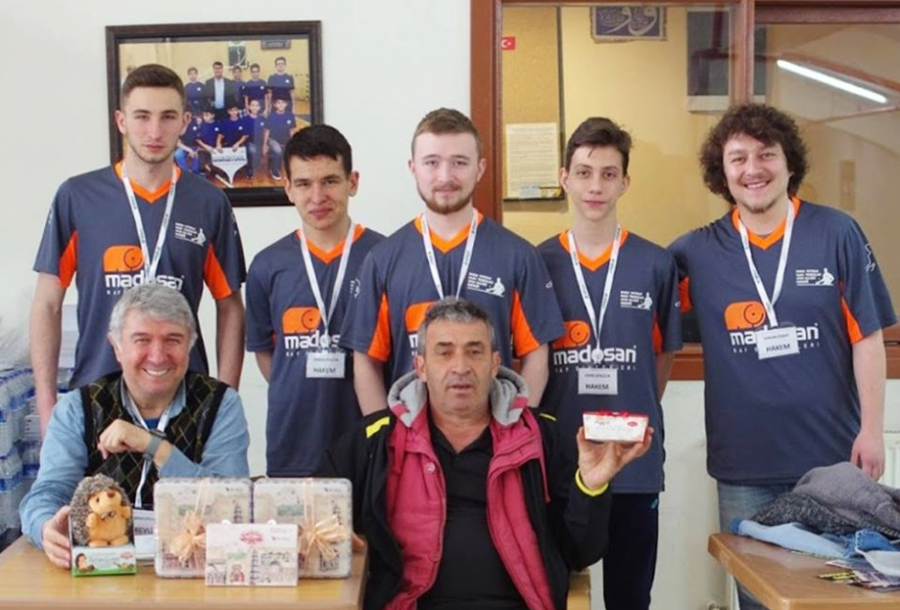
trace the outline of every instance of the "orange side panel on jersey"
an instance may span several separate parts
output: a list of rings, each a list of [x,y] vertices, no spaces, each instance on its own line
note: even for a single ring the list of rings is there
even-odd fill
[[[690,280],[688,276],[679,282],[679,293],[681,306],[680,308],[682,313],[688,313],[692,308],[692,304],[690,298],[689,284]]]
[[[864,338],[858,322],[853,315],[845,299],[842,296],[841,300],[841,304],[847,328],[848,334],[851,344],[855,343]]]
[[[220,300],[229,297],[233,292],[230,286],[227,278],[214,252],[214,248],[211,245],[208,249],[204,267],[204,279],[212,294],[215,300]]]
[[[368,351],[368,356],[380,361],[385,362],[389,359],[391,352],[391,340],[390,317],[389,305],[386,294],[383,294],[379,309],[377,322],[370,347]]]
[[[64,287],[69,286],[77,269],[77,250],[78,234],[76,230],[72,235],[60,258],[59,265],[59,273],[58,275],[60,284]]]
[[[516,354],[520,358],[539,348],[540,345],[534,336],[521,305],[519,292],[516,289],[513,294],[513,299],[511,317],[511,328],[513,336],[513,342]]]
[[[660,354],[663,350],[663,339],[660,327],[659,327],[657,315],[654,312],[653,321],[652,333],[653,349],[655,354]]]

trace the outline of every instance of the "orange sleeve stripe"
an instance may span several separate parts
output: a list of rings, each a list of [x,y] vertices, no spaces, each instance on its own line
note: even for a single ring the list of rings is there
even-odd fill
[[[682,313],[686,313],[692,310],[692,305],[690,297],[689,285],[690,281],[689,277],[685,277],[679,284],[679,296],[681,305],[680,309]]]
[[[233,291],[223,270],[214,252],[214,248],[211,245],[208,249],[204,267],[204,279],[212,294],[215,300],[220,300],[229,297]]]
[[[510,324],[516,356],[520,358],[539,348],[540,344],[534,336],[531,330],[521,304],[520,297],[518,290],[514,290]]]
[[[853,315],[846,301],[842,295],[841,304],[850,341],[852,345],[864,338],[857,320]]]
[[[385,363],[390,358],[391,352],[391,339],[390,316],[389,305],[386,294],[382,294],[382,298],[379,308],[376,326],[368,352],[368,356]]]
[[[655,354],[659,354],[663,352],[663,339],[662,335],[661,330],[658,323],[658,318],[654,312],[653,318],[652,335],[653,349]]]
[[[77,252],[78,232],[74,231],[60,258],[58,278],[61,285],[67,288],[71,283],[73,277],[77,269]]]

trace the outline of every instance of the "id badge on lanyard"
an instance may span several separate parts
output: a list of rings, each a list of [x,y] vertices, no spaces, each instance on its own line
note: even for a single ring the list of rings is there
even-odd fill
[[[738,227],[743,249],[750,273],[758,295],[767,315],[768,328],[756,332],[756,344],[758,360],[763,360],[799,354],[799,344],[794,327],[786,324],[779,325],[775,305],[781,293],[792,236],[795,215],[793,203],[789,200],[783,240],[776,274],[773,294],[770,300],[754,262],[750,248],[748,230],[738,217]]]
[[[345,240],[330,303],[326,310],[324,301],[312,261],[305,235],[301,228],[299,235],[305,268],[308,280],[324,326],[324,332],[320,335],[319,350],[307,352],[306,367],[306,378],[319,378],[344,379],[346,375],[345,371],[347,355],[344,350],[332,344],[329,328],[342,288],[352,246],[356,225],[351,221]]]
[[[618,224],[612,243],[611,252],[599,312],[595,313],[595,308],[582,271],[573,231],[568,232],[569,251],[573,269],[582,299],[589,318],[596,345],[590,355],[595,366],[578,368],[578,393],[582,395],[618,395],[618,369],[607,367],[601,367],[603,353],[600,342],[600,337],[610,298],[620,250],[621,228]]]

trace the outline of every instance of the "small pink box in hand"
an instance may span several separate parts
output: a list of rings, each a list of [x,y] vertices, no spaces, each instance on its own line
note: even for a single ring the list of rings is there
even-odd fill
[[[584,430],[586,439],[592,441],[639,442],[643,441],[650,417],[643,414],[633,414],[628,412],[598,411],[596,412],[584,412],[583,417]]]

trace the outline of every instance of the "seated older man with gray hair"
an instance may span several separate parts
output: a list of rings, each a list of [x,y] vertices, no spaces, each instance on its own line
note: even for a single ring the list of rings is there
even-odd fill
[[[186,298],[178,291],[154,282],[126,291],[112,310],[108,335],[121,369],[61,397],[55,407],[42,446],[38,478],[20,506],[23,531],[28,539],[60,567],[69,567],[71,559],[68,532],[68,504],[78,483],[85,476],[103,473],[118,481],[138,509],[152,506],[154,483],[161,477],[249,476],[247,456],[249,434],[241,400],[236,392],[224,383],[187,369],[190,350],[197,336],[196,323]]]

